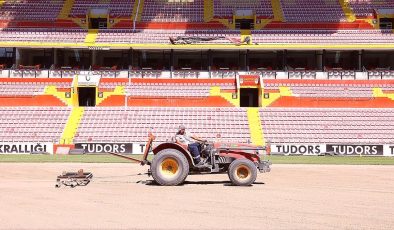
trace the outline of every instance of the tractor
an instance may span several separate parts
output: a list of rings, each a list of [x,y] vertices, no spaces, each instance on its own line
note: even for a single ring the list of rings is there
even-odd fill
[[[210,143],[206,142],[200,143],[201,149],[201,157],[205,164],[204,167],[196,167],[191,154],[187,149],[187,146],[183,146],[173,141],[162,143],[152,148],[152,144],[155,138],[152,134],[149,134],[149,138],[144,152],[142,160],[137,159],[117,153],[110,153],[110,154],[140,163],[142,165],[149,165],[148,175],[152,175],[154,181],[163,186],[175,186],[183,183],[189,174],[218,174],[227,173],[232,184],[239,186],[248,186],[254,183],[257,177],[258,170],[260,173],[270,172],[270,168],[271,162],[261,160],[260,153],[266,148],[245,144],[215,143]],[[154,155],[152,161],[147,160],[148,153],[151,151]]]

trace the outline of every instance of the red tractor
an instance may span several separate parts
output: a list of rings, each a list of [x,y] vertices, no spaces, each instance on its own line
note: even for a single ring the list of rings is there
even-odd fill
[[[111,154],[141,163],[141,165],[150,165],[150,169],[148,172],[159,185],[172,186],[182,184],[189,174],[220,173],[227,173],[232,183],[239,186],[247,186],[252,184],[256,180],[258,171],[262,173],[266,172],[270,172],[270,162],[261,160],[259,152],[265,149],[251,145],[241,144],[209,143],[201,143],[201,158],[205,163],[204,167],[195,167],[191,153],[188,151],[186,146],[182,146],[174,142],[168,142],[162,143],[152,149],[152,143],[155,137],[150,134],[142,160],[135,159],[131,157],[115,153],[109,153]],[[147,160],[148,152],[151,150],[154,156],[151,162]]]

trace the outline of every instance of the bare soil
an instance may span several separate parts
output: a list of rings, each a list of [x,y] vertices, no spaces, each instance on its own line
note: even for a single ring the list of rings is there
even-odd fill
[[[292,165],[273,165],[271,173],[258,175],[256,183],[249,187],[241,187],[231,186],[227,175],[190,175],[184,185],[175,187],[161,187],[152,183],[152,178],[146,175],[147,167],[142,167],[136,164],[124,164],[111,163],[101,164],[67,163],[0,163],[0,229],[394,229],[394,166]],[[81,168],[94,173],[93,182],[85,187],[71,188],[67,187],[55,188],[55,177],[65,171],[76,171]]]

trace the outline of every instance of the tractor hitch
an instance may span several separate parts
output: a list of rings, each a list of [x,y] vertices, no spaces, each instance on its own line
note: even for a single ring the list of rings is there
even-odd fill
[[[151,148],[153,140],[155,139],[155,136],[151,133],[150,132],[148,136],[149,136],[145,149],[142,159],[143,160],[138,159],[128,156],[119,153],[111,152],[106,152],[109,154],[119,157],[135,162],[139,163],[143,166],[146,165],[150,165],[151,163],[151,162],[147,160],[148,154]]]

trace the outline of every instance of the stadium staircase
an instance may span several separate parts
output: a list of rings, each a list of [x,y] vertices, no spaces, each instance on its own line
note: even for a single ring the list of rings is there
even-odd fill
[[[67,122],[65,126],[65,128],[63,132],[60,140],[60,144],[66,144],[64,145],[72,144],[82,118],[84,113],[84,108],[82,107],[73,107]]]
[[[97,97],[96,105],[99,106],[100,106],[102,102],[106,100],[112,96],[121,96],[121,97],[125,96],[125,87],[123,86],[116,86],[114,90],[112,91],[102,92],[103,96],[98,98]]]
[[[263,132],[262,132],[260,116],[259,115],[259,108],[251,107],[247,109],[247,114],[250,132],[252,144],[262,146],[264,143]],[[259,89],[260,85],[261,85],[260,81],[260,77],[257,75],[240,75],[239,78],[240,84],[240,88],[252,88]],[[239,92],[238,91],[238,96],[240,96]],[[239,98],[238,101],[239,103]]]
[[[261,30],[263,29],[273,21],[273,19],[268,19],[262,18],[261,20],[260,18],[260,22],[261,23],[257,24],[258,23],[254,24],[254,30]]]
[[[226,27],[226,28],[231,30],[235,30],[235,23],[229,23],[231,22],[227,19],[219,18],[215,18],[214,21],[216,21],[220,23]]]
[[[232,94],[236,92],[230,92],[222,91],[220,87],[216,86],[213,87],[211,87],[210,94],[211,97],[216,97],[218,96],[223,98],[234,106],[237,107],[241,106],[240,105],[239,99],[234,99]]]
[[[349,5],[348,0],[339,0],[341,6],[344,12],[346,18],[348,22],[354,22],[356,19],[356,17],[354,13],[350,7],[350,3]]]
[[[214,11],[213,0],[204,0],[204,22],[208,22],[212,20],[214,16]]]
[[[280,85],[279,90],[272,90],[262,89],[263,95],[266,93],[269,93],[269,98],[264,98],[263,96],[262,103],[262,107],[267,107],[269,106],[280,98],[283,97],[292,97],[293,95],[291,90],[289,87],[281,86]]]
[[[89,30],[88,31],[88,32],[85,38],[85,41],[83,42],[93,44],[96,42],[96,39],[98,35],[98,30],[96,29],[91,29]]]
[[[388,98],[392,100],[394,100],[394,92],[390,91],[391,92],[386,92],[384,91],[380,88],[373,88],[373,96],[376,98]]]
[[[274,16],[274,21],[278,21],[283,22],[284,20],[283,11],[281,5],[280,0],[272,0],[271,3]]]
[[[46,95],[51,95],[59,99],[68,106],[72,106],[73,102],[73,101],[72,97],[68,98],[65,97],[65,92],[58,89],[57,88],[56,86],[52,86],[50,85],[45,88],[44,93]]]
[[[264,146],[265,144],[264,137],[261,125],[261,121],[259,113],[259,108],[249,108],[247,109],[247,113],[248,119],[250,132],[252,144],[260,146]]]
[[[58,16],[58,19],[68,19],[70,14],[75,1],[76,0],[66,0]]]

